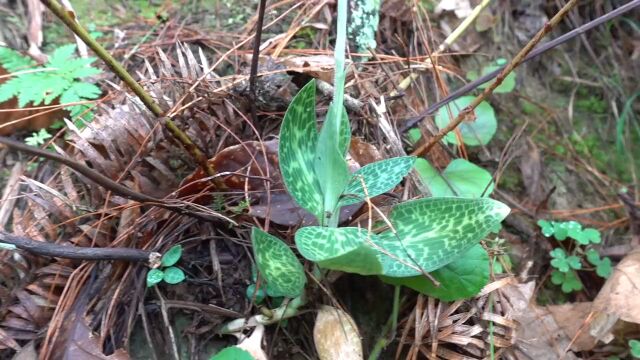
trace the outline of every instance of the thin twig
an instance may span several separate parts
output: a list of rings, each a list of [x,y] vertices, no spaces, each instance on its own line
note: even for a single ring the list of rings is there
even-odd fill
[[[29,146],[23,143],[10,139],[6,137],[0,136],[0,144],[5,145],[11,149],[26,153],[30,155],[41,157],[63,164],[74,170],[100,186],[118,195],[135,201],[160,207],[183,215],[187,215],[208,221],[219,219],[225,220],[235,224],[231,219],[196,204],[184,202],[179,200],[168,200],[156,198],[136,191],[118,183],[90,168],[82,164],[52,152],[46,151],[36,147]]]
[[[93,248],[68,245],[63,245],[30,239],[25,237],[13,235],[0,230],[0,242],[13,245],[19,249],[24,250],[36,255],[63,258],[68,259],[97,261],[102,260],[115,260],[135,262],[145,262],[153,267],[159,264],[161,253],[131,248]]]
[[[545,24],[529,42],[512,60],[500,73],[494,82],[489,86],[479,95],[465,108],[444,128],[427,142],[416,149],[412,154],[419,155],[426,153],[447,134],[457,128],[460,123],[466,119],[473,117],[473,110],[499,86],[510,72],[523,62],[526,57],[541,40],[547,34],[552,30],[573,7],[577,4],[577,0],[570,0],[549,22]]]
[[[542,45],[534,50],[524,58],[523,63],[535,58],[540,55],[566,42],[571,39],[588,31],[602,24],[635,8],[640,6],[640,0],[634,0],[610,12],[563,35]],[[477,88],[477,87],[494,78],[502,72],[505,67],[501,67],[492,72],[482,76],[448,95],[440,101],[432,105],[419,115],[415,117],[407,119],[401,129],[401,133],[407,131],[424,118],[435,113],[438,109]]]
[[[258,11],[258,18],[256,24],[256,33],[254,37],[254,44],[251,65],[249,83],[249,89],[251,97],[251,114],[253,123],[257,123],[257,105],[256,82],[258,70],[261,38],[266,4],[266,0],[260,0]]]
[[[208,162],[208,158],[178,126],[169,118],[164,116],[164,112],[160,107],[144,89],[109,52],[90,36],[88,32],[72,17],[71,13],[67,11],[55,0],[41,0],[43,4],[49,8],[73,33],[83,40],[96,54],[140,99],[143,103],[154,115],[163,120],[163,124],[167,129],[182,145],[209,176],[215,176],[215,171]]]

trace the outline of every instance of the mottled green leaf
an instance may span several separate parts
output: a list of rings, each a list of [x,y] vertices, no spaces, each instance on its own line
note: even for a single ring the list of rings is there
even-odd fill
[[[173,284],[177,284],[185,280],[185,275],[183,271],[179,268],[172,266],[171,267],[165,268],[163,271],[163,279],[166,283]]]
[[[299,229],[294,236],[298,250],[304,257],[319,264],[321,267],[364,275],[381,274],[382,270],[378,251],[371,247],[371,239],[375,238],[376,234],[368,234],[367,230],[353,227],[334,228],[314,226]]]
[[[176,263],[177,263],[180,258],[182,254],[182,246],[180,245],[176,245],[172,247],[162,256],[161,263],[162,261],[162,266],[167,267],[172,266]]]
[[[148,287],[155,285],[161,281],[162,281],[164,275],[163,271],[162,271],[158,269],[152,269],[147,272],[146,282]]]
[[[437,288],[432,281],[423,275],[411,277],[396,278],[392,277],[382,277],[383,281],[396,285],[403,285],[413,289],[423,294],[446,301],[452,301],[471,297],[477,294],[487,283],[489,279],[489,257],[487,253],[480,244],[476,244],[452,262],[430,273],[441,285]]]
[[[338,144],[340,152],[345,156],[347,155],[349,148],[351,140],[351,128],[350,123],[347,112],[345,108],[343,108],[342,117],[340,125],[340,136]]]
[[[476,117],[474,120],[464,121],[458,126],[464,143],[471,146],[478,145],[486,145],[491,139],[495,133],[497,128],[497,122],[494,110],[488,102],[484,101],[474,110]],[[453,119],[466,107],[474,100],[474,96],[463,96],[457,100],[453,101],[450,106]],[[435,118],[436,125],[441,129],[448,125],[450,121],[449,113],[446,106],[438,111]],[[458,141],[454,132],[451,132],[445,136],[444,140],[449,143],[458,145]]]
[[[475,199],[459,198],[428,198],[405,202],[394,207],[390,215],[390,220],[398,234],[394,234],[389,230],[379,235],[379,244],[382,248],[404,260],[404,264],[388,256],[381,256],[385,275],[395,277],[404,277],[417,275],[421,273],[405,263],[413,264],[425,272],[433,271],[449,263],[483,239],[491,230],[507,216],[510,210],[507,206],[497,201],[486,198]]]
[[[365,200],[365,193],[362,182],[366,186],[367,194],[371,198],[391,190],[400,183],[400,181],[404,178],[414,165],[416,158],[412,156],[406,156],[387,159],[369,164],[361,168],[353,174],[349,183],[343,193],[340,205],[349,205]]]
[[[252,229],[252,240],[253,250],[257,266],[262,276],[265,280],[267,284],[266,289],[268,295],[274,297],[283,296],[293,298],[299,296],[302,292],[306,283],[306,277],[302,266],[292,250],[281,240],[255,227]]]
[[[421,179],[429,189],[433,197],[449,197],[453,196],[468,197],[479,197],[483,196],[487,197],[493,192],[493,183],[491,174],[486,170],[464,159],[454,159],[441,174],[426,160],[421,158],[416,161],[416,169]]]
[[[323,201],[320,186],[315,176],[314,159],[318,141],[318,136],[315,112],[315,81],[311,80],[295,97],[288,108],[281,126],[279,145],[279,163],[284,183],[288,191],[298,205],[315,215],[319,217],[323,217]]]

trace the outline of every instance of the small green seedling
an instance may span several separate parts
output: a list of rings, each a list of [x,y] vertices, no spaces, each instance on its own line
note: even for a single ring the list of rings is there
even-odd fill
[[[25,139],[26,144],[31,146],[38,147],[45,144],[46,140],[52,137],[52,136],[45,128],[41,129],[37,132],[33,132],[30,136]]]
[[[149,287],[153,286],[163,281],[169,284],[177,284],[185,280],[185,274],[180,268],[173,266],[180,260],[182,253],[182,245],[175,245],[168,250],[162,257],[161,262],[161,269],[153,269],[148,272],[146,280],[148,288]]]
[[[32,59],[6,47],[0,47],[0,63],[12,76],[9,80],[0,85],[0,104],[14,97],[18,98],[18,107],[23,108],[30,104],[34,106],[49,105],[56,99],[62,104],[76,103],[81,101],[97,99],[101,93],[101,88],[85,80],[89,77],[100,74],[101,70],[90,65],[97,59],[91,57],[87,58],[76,58],[74,54],[76,47],[73,43],[56,48],[49,56],[47,63],[40,66]],[[72,118],[77,119],[80,115],[84,121],[91,121],[92,113],[88,112],[89,106],[85,104],[67,106]],[[76,126],[80,126],[82,122],[78,121]]]
[[[317,130],[315,84],[312,80],[295,96],[286,113],[280,130],[279,147],[279,164],[285,186],[296,203],[317,218],[318,226],[303,227],[295,233],[295,243],[301,255],[324,269],[336,270],[364,275],[376,275],[392,278],[418,277],[446,266],[470,251],[506,217],[510,210],[505,204],[486,198],[434,197],[408,201],[394,206],[388,218],[393,228],[376,231],[355,227],[338,227],[341,207],[362,202],[394,189],[413,167],[416,159],[411,156],[391,158],[367,165],[351,174],[345,158],[351,138],[350,122],[343,104],[345,80],[346,0],[339,0],[338,5],[338,28],[335,52],[335,69],[334,96],[321,129]],[[302,266],[290,247],[281,240],[255,227],[252,232],[253,249],[257,266],[266,284],[266,293],[270,296],[298,297],[302,294],[307,279]],[[457,286],[451,286],[460,279],[460,271],[467,272],[468,266],[453,263],[450,268],[442,271],[442,287],[448,291],[431,294],[448,299],[460,296]]]
[[[563,248],[558,247],[553,249],[550,253],[552,259],[550,264],[555,269],[551,275],[551,283],[561,286],[563,292],[568,293],[581,290],[583,286],[575,271],[585,271],[584,267],[590,264],[595,267],[595,271],[597,275],[604,278],[608,278],[612,272],[612,264],[610,258],[607,257],[601,258],[599,253],[591,246],[601,242],[601,235],[598,230],[590,228],[583,228],[581,224],[575,221],[559,222],[540,220],[538,223],[544,236],[549,237],[553,237],[559,241],[564,241],[571,238],[576,244],[569,255]]]
[[[253,356],[247,351],[243,349],[236,346],[232,346],[223,349],[215,355],[210,358],[210,360],[255,360]]]

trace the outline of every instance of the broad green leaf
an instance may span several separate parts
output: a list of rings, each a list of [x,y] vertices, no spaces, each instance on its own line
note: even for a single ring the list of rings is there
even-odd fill
[[[430,279],[423,275],[402,278],[382,277],[383,281],[396,285],[403,285],[413,289],[423,294],[445,301],[452,301],[471,297],[477,294],[487,283],[489,279],[489,257],[487,253],[481,245],[477,244],[452,262],[430,273],[441,285],[437,288]]]
[[[503,81],[494,91],[494,93],[508,93],[514,90],[516,83],[516,73],[512,71],[507,75]],[[502,67],[499,63],[498,65],[485,66],[482,70],[482,76],[490,73]],[[478,78],[477,71],[471,71],[466,74],[467,79],[472,81]],[[495,81],[492,79],[478,86],[479,89],[485,89]]]
[[[458,126],[462,137],[463,142],[467,145],[486,145],[491,139],[496,132],[497,122],[493,108],[488,102],[484,101],[475,109],[476,120],[464,121]],[[460,111],[469,105],[473,100],[474,96],[464,96],[453,102],[449,107],[454,120]],[[450,123],[449,113],[446,106],[437,111],[435,121],[438,127],[442,129]],[[455,132],[451,132],[445,136],[444,140],[449,143],[458,145]]]
[[[366,186],[367,194],[371,198],[391,190],[400,183],[401,180],[406,176],[413,166],[416,158],[412,156],[406,156],[387,159],[366,165],[354,173],[342,196],[340,203],[341,206],[353,204],[365,200],[365,193],[362,182]]]
[[[311,80],[295,97],[288,108],[281,126],[279,145],[279,163],[284,183],[288,191],[298,205],[320,218],[323,216],[323,201],[320,186],[315,175],[314,160],[318,139],[318,135],[316,127],[315,104],[315,81]]]
[[[179,268],[172,266],[167,268],[166,268],[162,271],[164,272],[163,279],[166,282],[170,284],[177,284],[185,280],[185,275],[183,271]]]
[[[167,267],[172,266],[177,263],[180,258],[182,254],[182,246],[180,245],[176,245],[172,247],[162,256],[161,262],[163,267]]]
[[[379,252],[370,246],[371,242],[377,235],[368,233],[366,229],[351,227],[334,228],[314,226],[299,229],[294,236],[298,250],[306,259],[316,262],[320,266],[328,269],[337,270],[364,275],[382,274],[382,267],[379,258]]]
[[[236,346],[235,346],[225,348],[209,359],[212,360],[255,360],[248,351],[245,350]]]
[[[350,178],[348,166],[344,156],[344,152],[340,147],[341,132],[342,112],[332,112],[331,109],[334,105],[335,100],[330,107],[329,113],[325,122],[320,130],[314,164],[315,173],[321,188],[323,196],[323,209],[327,218],[334,217],[334,219],[338,219],[337,209],[338,201]],[[336,113],[340,115],[334,118],[331,113]]]
[[[343,108],[342,117],[340,125],[340,136],[338,144],[340,152],[345,156],[347,155],[350,146],[351,138],[351,128],[349,119],[345,108]]]
[[[158,269],[152,269],[147,272],[146,282],[148,287],[155,285],[161,281],[162,281],[164,275],[163,271],[162,271]]]
[[[486,198],[475,199],[461,198],[426,198],[406,202],[393,207],[390,217],[391,222],[395,229],[397,234],[389,230],[379,235],[378,245],[392,254],[404,260],[403,263],[382,254],[381,258],[384,269],[384,275],[395,277],[405,277],[421,274],[405,263],[413,264],[425,272],[433,271],[449,263],[483,239],[491,230],[507,216],[510,210],[507,206],[497,201]]]
[[[429,189],[433,197],[450,197],[454,196],[475,198],[484,196],[487,197],[493,192],[493,183],[491,174],[484,169],[464,159],[454,159],[441,174],[426,160],[421,158],[416,161],[416,169],[421,179]]]
[[[268,295],[274,297],[282,296],[294,298],[300,295],[304,288],[306,281],[306,277],[302,266],[292,250],[281,240],[255,227],[252,229],[252,240],[253,250],[257,266],[261,274],[267,283],[266,290]]]

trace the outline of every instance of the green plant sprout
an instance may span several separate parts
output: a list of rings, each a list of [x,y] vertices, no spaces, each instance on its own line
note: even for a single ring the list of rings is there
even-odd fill
[[[185,280],[185,273],[179,268],[174,265],[180,260],[182,253],[182,245],[175,245],[168,250],[161,258],[161,265],[162,269],[151,269],[147,274],[146,281],[147,287],[151,287],[163,281],[171,285],[177,284]]]
[[[607,257],[601,258],[597,250],[590,246],[601,243],[601,235],[598,230],[591,228],[583,228],[581,224],[575,221],[561,222],[556,222],[543,220],[539,220],[538,223],[544,236],[549,237],[553,237],[560,242],[570,238],[574,240],[576,245],[569,255],[563,248],[557,247],[550,252],[551,260],[550,265],[555,269],[551,275],[551,283],[561,286],[563,292],[568,293],[581,290],[584,286],[575,272],[583,270],[585,265],[590,264],[595,267],[595,271],[597,275],[603,278],[608,278],[612,272],[612,266],[611,259]]]
[[[52,137],[52,136],[45,128],[41,129],[37,132],[33,132],[29,137],[25,138],[25,143],[28,145],[38,147],[45,144],[46,140]]]
[[[338,29],[335,53],[335,68],[334,95],[324,125],[317,131],[315,104],[315,81],[311,81],[299,91],[288,108],[281,126],[279,148],[280,168],[285,186],[296,203],[317,217],[318,226],[301,227],[294,235],[296,246],[301,255],[324,269],[344,271],[364,275],[378,275],[391,278],[423,277],[427,273],[451,265],[439,281],[443,292],[438,296],[452,298],[459,296],[460,289],[452,284],[460,280],[456,275],[463,263],[452,263],[471,250],[486,255],[484,249],[473,248],[506,217],[510,210],[506,205],[488,198],[469,198],[443,197],[412,200],[395,206],[389,216],[390,229],[375,232],[370,229],[338,226],[340,210],[343,206],[361,202],[391,190],[397,186],[413,167],[416,159],[411,156],[391,158],[364,166],[353,174],[349,172],[345,157],[351,137],[349,121],[343,102],[345,78],[346,1],[342,0],[338,2]],[[267,295],[294,297],[302,295],[306,281],[302,266],[292,250],[281,240],[254,227],[252,234],[253,248],[257,266],[266,284]]]
[[[56,48],[49,56],[48,61],[44,65],[38,66],[34,60],[6,47],[0,47],[0,64],[12,75],[11,79],[0,85],[0,103],[17,96],[19,108],[23,108],[30,104],[34,106],[45,105],[50,105],[54,100],[58,100],[61,104],[65,104],[97,99],[101,93],[100,87],[86,81],[86,78],[100,74],[101,70],[91,66],[96,58],[78,58],[73,55],[77,46],[70,44]],[[74,120],[82,116],[82,121],[90,121],[93,115],[88,110],[89,106],[85,104],[79,104],[66,107]]]

